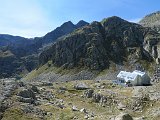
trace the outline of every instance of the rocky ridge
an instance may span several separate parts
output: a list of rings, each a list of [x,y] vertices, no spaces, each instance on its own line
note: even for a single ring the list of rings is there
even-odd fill
[[[55,43],[49,48],[41,53],[39,57],[39,62],[40,66],[45,64],[51,60],[53,65],[60,67],[66,68],[83,67],[88,68],[92,70],[102,70],[110,67],[111,62],[122,65],[125,62],[144,60],[150,62],[155,59],[159,59],[159,43],[160,37],[158,33],[154,31],[149,28],[145,28],[140,25],[133,23],[128,22],[118,17],[114,16],[103,20],[102,22],[93,22],[89,25],[81,28],[64,37],[59,38],[57,42]]]

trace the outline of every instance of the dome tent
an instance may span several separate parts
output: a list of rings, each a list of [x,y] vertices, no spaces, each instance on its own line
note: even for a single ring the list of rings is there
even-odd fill
[[[118,80],[123,80],[127,83],[129,83],[133,85],[133,86],[137,86],[150,85],[150,77],[145,72],[141,72],[141,71],[136,70],[132,72],[121,71],[117,76]]]

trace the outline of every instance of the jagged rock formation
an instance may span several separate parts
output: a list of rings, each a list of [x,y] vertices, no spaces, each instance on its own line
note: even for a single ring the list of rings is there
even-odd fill
[[[111,62],[118,64],[123,64],[124,61],[128,61],[128,56],[133,55],[132,59],[152,61],[154,57],[157,58],[158,56],[158,52],[156,52],[156,46],[159,42],[159,39],[154,36],[159,36],[159,34],[149,28],[145,28],[140,25],[128,22],[118,17],[114,16],[103,20],[102,22],[93,22],[89,25],[81,28],[77,30],[66,36],[59,38],[59,40],[48,49],[44,51],[40,54],[39,61],[40,65],[47,63],[50,59],[55,66],[67,68],[71,68],[79,66],[84,67],[95,70],[101,70],[109,68]],[[146,48],[151,48],[152,46],[153,50],[148,49]]]
[[[82,27],[86,25],[88,25],[88,23],[84,21],[80,20],[82,21],[80,21],[75,25],[70,21],[66,22],[59,27],[58,27],[54,30],[46,34],[44,37],[40,38],[34,38],[39,41],[36,42],[40,43],[41,41],[42,46],[45,44],[51,43],[56,41],[56,39],[60,37],[68,34],[72,32],[76,29]]]
[[[150,27],[155,30],[159,32],[160,32],[160,11],[158,11],[153,13],[152,13],[144,17],[139,23],[144,26],[146,27]]]
[[[145,43],[145,47],[144,45],[145,50],[146,50],[156,59],[156,63],[159,64],[160,60],[159,59],[160,57],[158,53],[160,53],[160,47],[158,43],[160,38],[160,36],[155,33],[154,33],[150,35],[146,38]],[[149,27],[154,30],[158,32],[160,32],[160,11],[156,12],[155,12],[148,15],[143,18],[139,23],[140,24],[145,27]]]

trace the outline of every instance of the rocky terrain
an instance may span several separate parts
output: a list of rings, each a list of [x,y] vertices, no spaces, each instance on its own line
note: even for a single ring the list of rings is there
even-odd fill
[[[160,114],[160,84],[156,82],[152,83],[152,86],[144,86],[126,87],[112,83],[112,81],[106,80],[93,80],[62,82],[49,82],[45,81],[41,82],[37,81],[35,82],[19,81],[15,81],[15,79],[6,79],[4,80],[0,80],[2,82],[0,89],[0,116],[2,120],[54,120],[83,120],[87,119],[98,120],[159,120]]]
[[[10,106],[10,102],[11,102],[13,101],[8,101],[9,99],[8,98],[12,96],[14,92],[14,89],[15,91],[18,87],[17,82],[16,84],[14,77],[13,79],[11,78],[9,79],[1,79],[0,82],[0,119],[2,119],[2,113]]]

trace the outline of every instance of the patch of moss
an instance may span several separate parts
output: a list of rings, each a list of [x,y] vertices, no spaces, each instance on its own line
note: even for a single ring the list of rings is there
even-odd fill
[[[79,93],[77,94],[82,93],[82,90],[69,89],[68,92],[74,94],[76,94]]]
[[[6,110],[3,116],[2,120],[40,120],[37,118],[33,117],[25,115],[23,112],[21,112],[23,111],[18,108],[11,108],[7,110]]]

